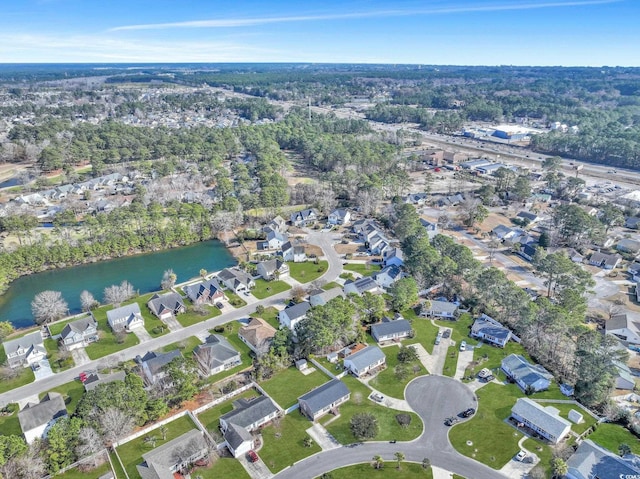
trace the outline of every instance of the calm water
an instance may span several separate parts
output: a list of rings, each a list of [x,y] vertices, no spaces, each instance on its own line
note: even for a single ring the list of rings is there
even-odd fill
[[[0,296],[0,320],[12,322],[17,328],[34,324],[30,304],[36,294],[45,290],[60,291],[67,302],[71,313],[81,312],[80,293],[85,289],[90,291],[99,302],[105,287],[127,280],[142,294],[159,289],[163,273],[167,269],[171,268],[176,274],[179,283],[197,276],[202,268],[208,271],[216,271],[235,264],[235,260],[220,242],[212,240],[180,248],[55,270],[22,277],[13,282],[4,295]]]

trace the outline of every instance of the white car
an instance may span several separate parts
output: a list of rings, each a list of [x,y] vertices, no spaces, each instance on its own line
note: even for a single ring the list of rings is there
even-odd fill
[[[527,453],[525,451],[521,450],[520,450],[518,454],[515,457],[516,460],[521,462],[527,457]]]
[[[460,344],[459,350],[462,351],[466,351],[466,341],[462,341]]]

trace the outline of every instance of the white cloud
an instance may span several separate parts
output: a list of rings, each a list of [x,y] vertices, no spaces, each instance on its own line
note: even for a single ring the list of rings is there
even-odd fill
[[[163,23],[125,25],[112,28],[108,31],[154,30],[184,28],[228,28],[247,27],[271,24],[336,20],[343,20],[386,17],[392,17],[452,14],[540,9],[547,8],[573,7],[617,3],[624,0],[572,0],[568,1],[557,1],[537,3],[517,3],[513,1],[509,3],[479,6],[463,5],[426,9],[396,10],[382,10],[346,13],[290,16],[272,17],[213,19]]]

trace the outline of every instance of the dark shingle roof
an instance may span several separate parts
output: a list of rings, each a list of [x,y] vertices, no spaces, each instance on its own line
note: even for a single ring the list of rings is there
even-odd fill
[[[18,414],[19,423],[23,432],[26,432],[43,425],[47,424],[53,420],[67,415],[67,412],[64,400],[60,394],[56,393],[48,393],[39,404],[29,404],[22,410]]]
[[[349,394],[350,392],[346,385],[338,379],[334,379],[309,392],[299,398],[299,401],[305,402],[313,414],[320,411],[326,407]]]
[[[252,400],[241,399],[233,402],[235,409],[220,418],[230,424],[232,423],[244,428],[246,428],[264,418],[278,411],[278,409],[268,396],[262,396]]]
[[[156,294],[149,300],[148,305],[151,311],[158,315],[163,313],[164,311],[168,310],[172,312],[186,307],[185,306],[181,296],[173,291],[162,295]]]
[[[411,331],[411,323],[406,320],[403,319],[399,320],[392,321],[375,324],[371,327],[371,332],[374,337],[383,337],[391,334],[400,333]]]
[[[174,359],[182,356],[181,351],[177,349],[166,353],[161,353],[151,352],[146,354],[141,360],[146,363],[150,373],[153,375],[157,374],[162,368],[168,364]]]
[[[21,348],[27,350],[33,346],[38,347],[38,349],[44,349],[43,344],[43,339],[39,330],[21,337],[13,340],[5,341],[3,344],[6,353],[9,354],[15,352]]]
[[[284,311],[290,319],[290,320],[294,320],[303,316],[312,308],[309,302],[305,301],[286,308]]]
[[[206,362],[209,368],[213,369],[223,364],[230,359],[238,356],[239,354],[229,343],[225,338],[217,335],[210,335],[207,339],[205,344],[196,346],[193,351],[194,354],[200,357],[200,359]]]

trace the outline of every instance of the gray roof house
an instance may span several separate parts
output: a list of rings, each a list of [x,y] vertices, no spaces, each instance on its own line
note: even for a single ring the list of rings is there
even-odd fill
[[[279,231],[268,228],[266,236],[266,240],[257,242],[258,249],[262,250],[277,249],[281,248],[283,244],[287,241],[287,235]]]
[[[472,325],[470,335],[475,338],[481,339],[486,342],[504,348],[505,346],[511,338],[511,331],[500,324],[500,323],[485,315],[483,315],[476,319]]]
[[[311,420],[314,421],[331,411],[336,409],[339,405],[349,400],[350,396],[350,392],[346,385],[338,379],[333,379],[298,398],[299,409],[301,413]]]
[[[371,326],[371,335],[378,343],[386,341],[392,341],[408,337],[412,334],[413,330],[410,322],[404,319],[400,319],[398,320],[390,321],[378,323]]]
[[[136,360],[140,365],[141,370],[146,383],[152,386],[165,377],[166,374],[164,368],[172,361],[177,358],[182,357],[181,351],[177,349],[166,353],[158,352],[149,352],[143,357],[138,356]]]
[[[636,255],[640,252],[640,241],[626,238],[628,239],[621,239],[616,246],[616,249],[619,251]]]
[[[497,225],[491,232],[496,238],[501,239],[507,239],[517,234],[517,231],[507,226],[503,225]]]
[[[588,439],[581,442],[574,454],[567,461],[568,472],[564,477],[567,479],[621,478],[630,477],[640,477],[640,468],[637,464],[637,456],[626,457],[620,457],[596,444]]]
[[[234,410],[221,416],[220,419],[220,424],[225,440],[229,443],[230,439],[235,441],[239,435],[243,442],[235,447],[231,444],[229,444],[231,451],[236,457],[249,449],[241,450],[240,446],[247,447],[246,441],[249,435],[247,434],[256,430],[277,417],[280,411],[270,398],[266,396],[260,396],[260,397],[248,400],[243,398],[233,402]],[[244,429],[245,433],[240,432],[240,429]]]
[[[360,296],[365,292],[369,292],[373,294],[379,294],[383,292],[379,286],[373,278],[369,277],[364,277],[358,279],[354,281],[347,281],[344,285],[344,290],[345,294],[356,294]]]
[[[309,297],[309,301],[311,306],[315,306],[324,305],[333,299],[337,297],[345,297],[344,293],[341,288],[337,287],[325,291],[323,290],[318,290],[310,293]]]
[[[599,252],[594,252],[589,259],[589,264],[595,266],[601,267],[607,270],[615,269],[622,260],[621,256],[617,254],[612,255]]]
[[[258,263],[256,271],[264,280],[269,281],[273,279],[280,278],[289,275],[289,267],[283,260],[276,258],[272,259],[268,260]]]
[[[405,276],[398,266],[386,266],[380,271],[373,275],[374,280],[380,287],[384,288],[388,288],[401,279]]]
[[[384,254],[383,261],[384,266],[395,266],[400,267],[404,265],[404,257],[403,253],[401,249],[397,247],[391,248],[386,250]]]
[[[438,317],[454,319],[457,317],[458,307],[456,303],[446,301],[434,300],[429,301],[425,301],[422,306],[420,314],[421,316],[434,317]]]
[[[285,261],[292,261],[295,263],[305,262],[307,258],[304,246],[295,242],[288,241],[283,244],[281,250],[282,256]]]
[[[20,366],[29,366],[38,362],[46,357],[47,352],[44,346],[42,335],[39,330],[19,338],[3,342],[3,346],[7,357],[8,366],[14,368]]]
[[[510,415],[516,420],[546,439],[555,444],[561,441],[571,430],[571,423],[567,420],[559,416],[557,410],[551,407],[545,407],[528,398],[519,398],[513,407]]]
[[[202,431],[193,429],[177,437],[142,455],[143,463],[136,466],[139,474],[142,479],[174,479],[174,473],[187,473],[191,465],[197,461],[206,458],[210,452]]]
[[[138,303],[131,303],[133,304],[122,306],[106,312],[109,326],[111,327],[113,331],[126,331],[128,332],[135,328],[144,326],[144,321]]]
[[[529,363],[522,355],[512,354],[502,360],[501,364],[501,368],[524,392],[529,388],[536,392],[548,389],[551,383],[552,375],[540,365]]]
[[[161,294],[154,294],[147,303],[149,310],[156,316],[162,320],[170,318],[178,314],[186,312],[186,307],[181,296],[178,293],[172,292]]]
[[[193,351],[195,360],[205,377],[213,375],[219,372],[233,368],[241,363],[240,353],[223,337],[218,335],[210,335],[204,344],[196,346]]]
[[[352,354],[344,359],[344,368],[356,376],[360,377],[368,373],[376,370],[386,364],[386,357],[383,351],[378,346],[368,346],[355,353]]]
[[[249,274],[236,268],[230,269],[231,268],[226,268],[218,273],[218,278],[231,290],[236,293],[247,291],[255,286],[255,283]]]
[[[113,382],[120,381],[124,381],[126,377],[126,373],[123,371],[119,371],[111,374],[104,375],[99,373],[95,373],[89,374],[83,382],[83,384],[85,391],[89,391],[94,389],[101,385],[106,384]]]
[[[48,430],[55,422],[58,419],[67,415],[66,406],[61,394],[57,393],[47,393],[38,404],[28,403],[22,410],[18,412],[18,419],[23,433],[26,441],[29,445],[36,439],[45,437]]]
[[[298,227],[303,227],[314,224],[317,221],[318,217],[317,211],[314,209],[307,209],[292,213],[290,217],[291,224]]]
[[[281,325],[288,328],[294,332],[297,324],[305,318],[307,313],[311,308],[311,303],[304,301],[290,306],[279,312],[278,317],[279,321]]]
[[[67,350],[69,350],[85,346],[93,342],[98,340],[97,321],[91,315],[69,323],[62,330],[59,341]]]
[[[184,287],[183,290],[189,299],[193,304],[212,303],[221,300],[225,298],[222,288],[216,279],[212,277],[212,279],[195,283]]]
[[[351,214],[348,210],[344,209],[337,209],[333,211],[328,215],[328,223],[332,225],[346,225],[350,223]]]
[[[640,323],[632,321],[626,314],[618,314],[613,316],[605,322],[605,334],[609,334],[614,336],[621,340],[631,344],[640,344]]]
[[[432,239],[438,234],[438,226],[436,222],[429,221],[421,218],[420,221],[421,224],[425,229],[429,238]]]
[[[628,228],[633,229],[638,229],[640,225],[640,217],[630,217],[626,219],[624,227]]]

